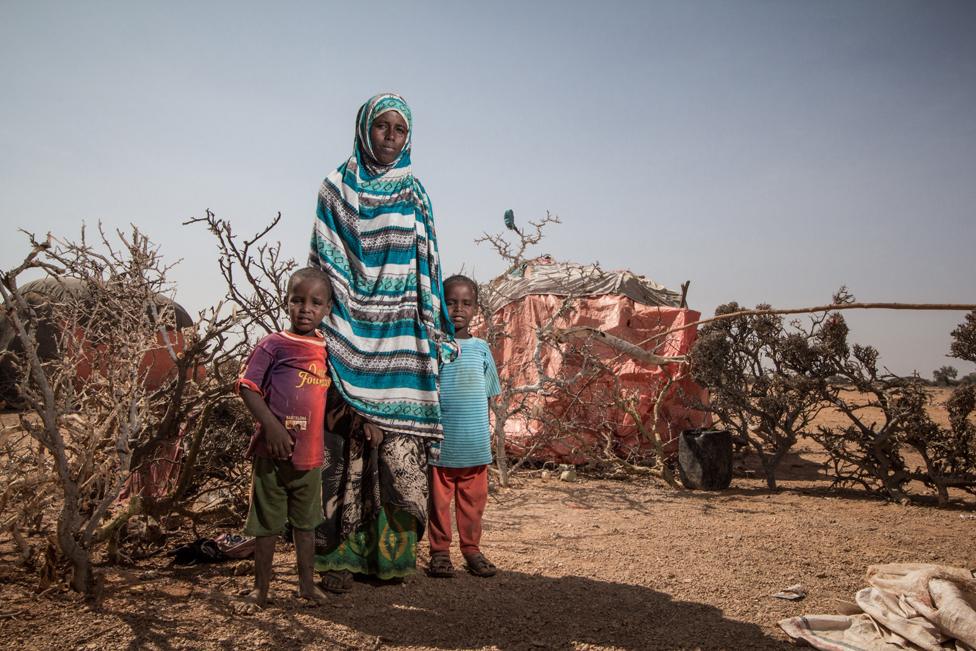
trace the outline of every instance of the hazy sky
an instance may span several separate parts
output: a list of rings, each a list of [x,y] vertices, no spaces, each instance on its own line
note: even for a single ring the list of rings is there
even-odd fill
[[[690,304],[707,315],[726,300],[790,307],[825,303],[842,283],[862,301],[976,302],[976,36],[976,3],[919,0],[594,2],[192,2],[0,2],[0,8],[0,214],[0,267],[10,268],[27,250],[17,228],[72,236],[84,224],[139,225],[174,262],[177,299],[193,311],[216,300],[222,292],[209,235],[179,223],[210,208],[243,232],[254,231],[282,211],[278,234],[290,255],[304,261],[320,180],[351,153],[355,111],[370,95],[391,89],[404,95],[415,112],[413,168],[432,196],[446,273],[464,268],[484,282],[503,268],[491,251],[472,243],[483,231],[499,231],[504,209],[513,207],[520,222],[552,212],[562,218],[540,249],[558,258],[634,270],[673,288],[690,278]],[[970,373],[974,366],[946,358],[950,330],[964,318],[962,313],[848,313],[855,340],[876,345],[893,371],[926,374],[946,363]]]

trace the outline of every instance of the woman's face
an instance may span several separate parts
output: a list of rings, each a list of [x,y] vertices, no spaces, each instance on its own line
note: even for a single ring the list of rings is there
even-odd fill
[[[378,162],[383,165],[390,165],[397,160],[406,142],[409,127],[399,113],[395,111],[387,111],[374,120],[370,129],[370,135],[372,150]]]

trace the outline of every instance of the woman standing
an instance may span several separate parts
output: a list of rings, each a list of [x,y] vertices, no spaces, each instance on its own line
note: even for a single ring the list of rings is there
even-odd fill
[[[391,580],[414,572],[417,544],[427,523],[427,442],[442,438],[437,382],[440,360],[457,355],[450,324],[444,307],[440,265],[430,200],[411,170],[412,115],[405,101],[396,94],[375,95],[358,110],[353,155],[325,179],[320,190],[309,264],[327,271],[334,287],[333,310],[324,322],[333,385],[327,410],[326,463],[323,473],[323,504],[326,520],[316,534],[316,569],[323,574],[322,587],[335,593],[350,590],[353,572]]]

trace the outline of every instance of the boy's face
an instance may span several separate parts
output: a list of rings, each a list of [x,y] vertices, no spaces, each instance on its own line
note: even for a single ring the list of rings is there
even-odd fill
[[[287,295],[287,306],[292,332],[296,334],[305,335],[312,333],[319,325],[329,311],[331,304],[331,290],[327,283],[317,278],[303,278],[293,283]]]
[[[467,327],[474,316],[477,308],[477,303],[473,289],[467,282],[453,282],[446,289],[445,296],[446,306],[458,336],[467,336]]]

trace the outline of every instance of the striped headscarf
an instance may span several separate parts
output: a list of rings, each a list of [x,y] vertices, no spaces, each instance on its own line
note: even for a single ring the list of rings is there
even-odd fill
[[[326,270],[333,282],[333,308],[323,323],[334,384],[347,402],[359,413],[387,430],[437,438],[442,435],[437,382],[440,358],[456,356],[453,330],[444,305],[440,265],[430,200],[420,181],[412,175],[410,153],[413,127],[411,111],[401,96],[390,93],[374,96],[358,110],[353,155],[324,179],[319,193],[317,215],[311,242],[310,265]],[[373,154],[369,135],[374,119],[389,111],[397,111],[408,126],[407,138],[399,158],[388,166],[381,165]]]

